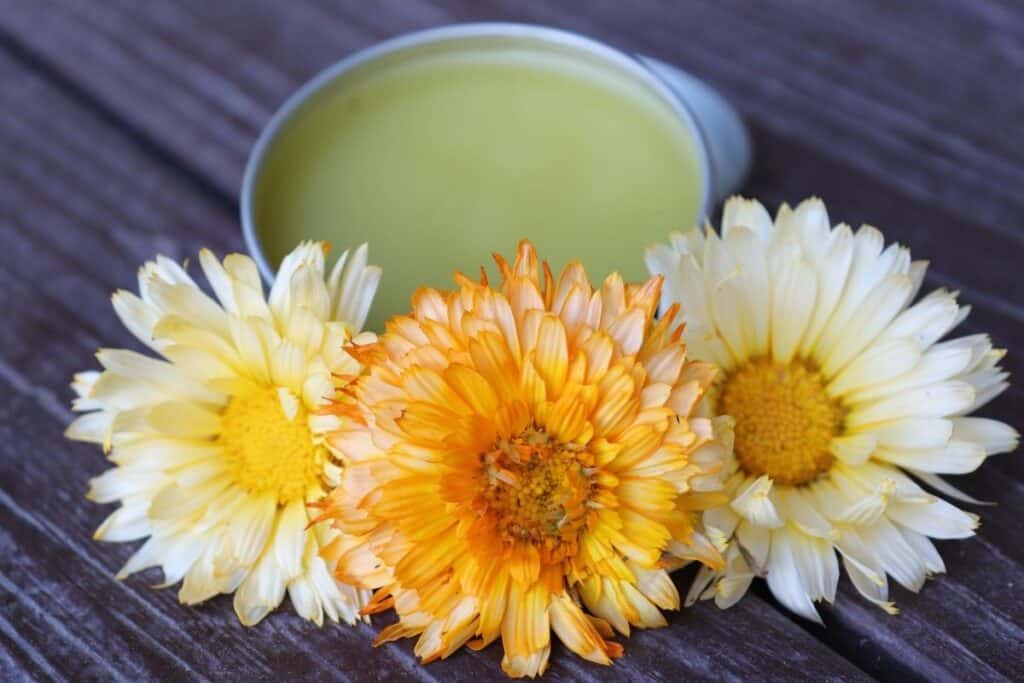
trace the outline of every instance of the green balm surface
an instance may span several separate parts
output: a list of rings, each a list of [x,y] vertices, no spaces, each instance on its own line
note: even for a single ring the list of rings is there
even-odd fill
[[[257,184],[255,216],[258,233],[272,267],[301,239],[329,239],[335,252],[369,241],[371,261],[384,267],[383,278],[367,327],[379,331],[390,316],[408,311],[412,291],[423,285],[450,289],[456,269],[475,276],[496,250],[510,259],[520,238],[531,238],[557,274],[570,259],[580,258],[596,285],[616,269],[628,280],[644,279],[643,248],[696,221],[704,184],[691,136],[669,105],[631,78],[569,57],[532,50],[483,50],[420,56],[398,64],[374,65],[322,96],[293,118],[271,148]]]

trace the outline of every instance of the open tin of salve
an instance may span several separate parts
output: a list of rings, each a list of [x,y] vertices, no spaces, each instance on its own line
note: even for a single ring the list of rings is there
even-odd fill
[[[248,249],[268,280],[282,257],[301,239],[327,239],[337,251],[369,241],[371,260],[383,266],[384,274],[368,327],[379,330],[390,316],[408,310],[411,293],[421,285],[448,288],[455,270],[475,274],[495,250],[510,255],[519,239],[531,238],[556,272],[571,259],[580,258],[594,279],[618,269],[628,281],[644,278],[643,247],[702,220],[713,204],[738,187],[751,163],[750,140],[737,114],[719,95],[695,78],[653,59],[632,56],[583,36],[549,28],[511,24],[469,24],[433,29],[391,39],[344,59],[306,84],[282,106],[259,138],[247,165],[241,196],[241,218]]]

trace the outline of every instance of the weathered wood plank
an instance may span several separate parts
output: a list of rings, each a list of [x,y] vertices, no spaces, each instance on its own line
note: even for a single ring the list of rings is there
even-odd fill
[[[845,221],[855,226],[863,222],[878,226],[889,239],[911,246],[914,257],[928,259],[930,264],[924,291],[939,287],[961,291],[961,302],[972,305],[972,313],[955,334],[990,333],[996,346],[1010,349],[1002,364],[1013,376],[1020,376],[1024,370],[1024,320],[1020,317],[1024,293],[1019,282],[1013,282],[1022,249],[993,233],[979,230],[972,224],[933,206],[919,204],[889,192],[885,181],[843,164],[818,157],[802,140],[779,138],[755,126],[754,135],[759,160],[748,183],[754,194],[773,206],[814,194],[826,198],[831,219]],[[1020,407],[1024,402],[1024,389],[1017,383],[980,413],[1019,426]],[[985,466],[996,466],[1020,480],[1024,480],[1024,460],[1012,454]]]
[[[581,13],[545,3],[480,6],[446,1],[441,9],[425,3],[389,2],[368,12],[347,3],[309,7],[292,4],[163,3],[143,11],[127,1],[86,6],[81,3],[23,3],[0,17],[0,23],[19,43],[77,83],[179,161],[214,182],[227,197],[235,197],[246,150],[275,105],[305,78],[347,53],[384,36],[450,20],[477,18],[538,21],[588,32],[628,49],[650,52],[701,74],[729,93],[754,124],[759,160],[747,192],[772,202],[797,200],[811,193],[825,197],[836,216],[850,222],[871,221],[933,261],[932,283],[960,289],[977,311],[966,329],[990,330],[999,344],[1012,346],[1024,323],[1024,284],[1011,263],[1023,242],[1024,205],[1014,190],[1024,170],[1024,144],[999,132],[1014,125],[1024,95],[998,87],[1008,67],[998,45],[1020,38],[1020,26],[997,21],[992,6],[980,3],[977,15],[963,7],[929,20],[945,39],[934,39],[938,54],[913,46],[898,52],[899,40],[925,12],[889,14],[888,6],[849,8],[833,22],[811,3],[791,13],[772,8],[723,8],[717,3],[665,7],[657,3],[638,3],[627,10],[619,3],[596,3]],[[968,78],[972,67],[993,73],[984,98],[974,93],[985,86]],[[681,40],[693,27],[729,26],[697,40]],[[988,31],[1002,41],[966,49],[978,31]],[[990,101],[982,116],[962,116],[966,104]],[[935,74],[935,65],[943,56],[956,88]],[[965,21],[973,27],[967,39],[953,40],[953,29]],[[993,414],[1006,418],[1015,412],[1006,399],[996,403]],[[1005,364],[1015,375],[1023,367],[1016,353]],[[884,19],[889,32],[862,30]],[[1009,472],[1022,479],[1024,467],[1010,466]],[[1013,400],[1024,400],[1024,391],[1013,389]],[[733,43],[758,47],[736,52]],[[891,83],[914,83],[910,90]]]
[[[0,504],[5,524],[0,539],[0,581],[5,605],[0,640],[8,661],[24,672],[59,677],[78,676],[85,661],[87,677],[116,678],[329,676],[344,679],[489,679],[497,672],[498,648],[462,654],[424,669],[415,664],[409,643],[387,646],[371,656],[372,627],[315,629],[285,609],[250,631],[238,626],[227,597],[195,609],[178,605],[173,591],[147,589],[159,573],[116,583],[111,576],[132,552],[128,545],[96,545],[88,537],[108,511],[84,500],[86,481],[106,467],[96,448],[66,442],[60,433],[70,418],[66,384],[72,372],[92,365],[91,353],[100,345],[131,344],[109,307],[108,294],[115,287],[133,287],[137,264],[160,250],[180,260],[205,243],[219,250],[241,246],[233,214],[219,199],[203,193],[189,177],[150,155],[146,145],[132,140],[110,123],[0,51],[0,147],[9,152],[0,157],[0,305],[8,323],[0,327],[0,391],[8,397],[0,410]],[[673,616],[669,630],[637,634],[627,644],[629,655],[611,671],[603,670],[559,652],[552,660],[552,680],[619,676],[640,680],[661,675],[694,678],[805,675],[846,680],[865,680],[861,672],[755,597],[729,615],[707,607]],[[772,636],[738,653],[732,647],[756,632]],[[770,642],[791,643],[791,652],[773,652]]]
[[[1020,347],[1019,297],[1012,258],[1020,250],[1012,222],[1016,209],[981,192],[969,201],[950,201],[954,188],[933,179],[936,172],[941,181],[950,170],[949,162],[937,163],[934,173],[928,156],[899,146],[875,148],[870,145],[879,143],[868,135],[876,111],[861,101],[851,108],[866,124],[856,126],[813,108],[805,112],[796,105],[827,88],[827,82],[812,79],[807,93],[786,83],[769,85],[752,100],[741,89],[752,71],[727,44],[712,46],[683,44],[677,24],[684,19],[700,20],[701,15],[672,16],[654,38],[650,37],[651,21],[615,23],[615,7],[596,7],[597,18],[558,16],[548,21],[593,33],[625,46],[650,51],[699,71],[708,63],[715,68],[703,72],[724,89],[742,97],[740,102],[754,121],[759,145],[759,168],[750,185],[752,192],[770,201],[791,200],[812,192],[826,196],[834,215],[851,221],[870,220],[885,228],[890,236],[913,243],[917,254],[934,257],[937,267],[932,283],[965,286],[965,300],[981,303],[969,327],[994,331],[998,342]],[[845,588],[838,608],[826,614],[830,627],[821,637],[872,673],[884,678],[915,674],[922,677],[954,679],[972,673],[978,678],[1019,674],[1012,666],[1019,641],[1020,612],[1006,607],[1007,584],[1019,585],[1019,547],[1012,513],[1021,502],[1020,492],[986,472],[976,488],[970,480],[967,487],[978,496],[1002,498],[1000,508],[982,511],[986,518],[981,540],[943,544],[942,550],[952,575],[928,585],[920,596],[894,591],[905,613],[895,620],[850,598]],[[195,36],[184,52],[188,55],[213,42],[217,27],[232,28],[225,33],[247,47],[239,59],[229,39],[223,53],[204,56],[207,71],[217,66],[214,60],[232,56],[231,64],[240,64],[239,83],[248,78],[277,98],[283,97],[294,84],[338,55],[325,56],[323,45],[344,52],[378,36],[416,27],[416,23],[388,15],[378,24],[375,12],[349,24],[352,12],[327,4],[312,14],[297,11],[287,12],[288,30],[283,30],[280,16],[223,24],[240,11],[208,3],[214,9],[192,8],[202,16],[186,33]],[[125,84],[107,85],[101,100],[162,146],[165,138],[160,130],[140,124],[131,107],[142,106],[116,90]],[[851,48],[834,34],[828,34],[837,47],[815,45],[815,50],[833,50],[838,65],[825,64],[832,78],[852,78],[842,63],[843,49],[871,52],[858,43]],[[229,111],[244,130],[248,103],[222,104],[212,87],[198,106],[212,106],[214,112]],[[223,180],[240,171],[239,159],[226,154],[222,152],[199,158],[203,163],[219,164],[222,189],[233,190]],[[177,15],[162,19],[148,13],[139,18],[162,27],[165,41],[182,42],[181,31],[174,31]],[[994,413],[1012,421],[1020,400],[1020,391],[994,405]],[[669,645],[687,640],[673,630],[644,635],[629,644],[635,648],[646,642],[645,637],[666,638]],[[717,658],[695,657],[711,666],[728,665],[736,648],[727,645]],[[981,216],[997,217],[995,235],[984,235],[984,220],[968,215],[965,207]],[[968,158],[967,164],[983,177],[990,159]],[[917,56],[909,80],[916,74],[937,78]],[[810,21],[795,45],[819,40]],[[755,44],[742,36],[765,37],[765,29],[732,38],[732,46]],[[286,49],[267,48],[268,37],[292,41]],[[188,160],[187,147],[164,146],[176,158]],[[912,145],[936,145],[933,129]],[[173,52],[151,52],[148,63],[174,57]],[[499,7],[488,18],[522,18]],[[797,48],[783,57],[798,61],[803,55]],[[449,663],[456,672],[466,666],[458,658]],[[728,618],[746,620],[748,615],[733,611]],[[189,76],[188,87],[208,81]],[[1012,187],[1006,175],[999,177],[1001,187]],[[965,252],[971,253],[970,259],[948,259]],[[876,38],[853,35],[853,41],[870,41]],[[840,141],[838,152],[829,144],[834,137]],[[419,21],[433,21],[428,9]],[[525,16],[539,16],[536,5]],[[954,119],[945,119],[943,124],[956,128]],[[867,160],[843,156],[863,153]],[[799,95],[792,105],[781,100]],[[1008,455],[998,465],[1015,462]],[[227,173],[225,159],[236,168]],[[777,23],[788,26],[792,17],[788,17]],[[686,619],[696,630],[701,622]],[[987,123],[971,133],[993,127]],[[958,179],[969,190],[972,183]],[[1010,143],[1008,157],[1016,154]],[[195,120],[198,126],[203,120],[201,113]],[[902,660],[900,648],[909,651]],[[1006,27],[1001,34],[1017,29]],[[1011,368],[1017,367],[1011,354]]]
[[[891,617],[861,599],[849,584],[844,582],[835,606],[824,614],[826,627],[837,631],[837,637],[824,640],[872,674],[893,680],[964,681],[1021,680],[1024,673],[1024,609],[1015,597],[1020,582],[1020,564],[1006,555],[983,535],[966,542],[939,543],[939,547],[950,573],[931,582],[918,594],[896,589],[893,596],[902,610],[899,616]]]
[[[962,479],[963,488],[970,494],[990,500],[995,506],[974,508],[983,517],[979,535],[970,539],[935,543],[947,567],[947,573],[927,582],[919,594],[912,593],[890,582],[891,597],[902,612],[893,617],[861,599],[846,578],[841,579],[837,604],[821,609],[826,629],[804,622],[800,624],[869,673],[883,680],[973,681],[1020,680],[1024,673],[1024,603],[1015,598],[1024,577],[1024,547],[1019,542],[1019,510],[1024,501],[1024,486],[989,467]]]
[[[611,1],[589,4],[585,13],[537,0],[515,4],[491,0],[483,10],[489,17],[549,23],[587,32],[633,50],[650,52],[703,76],[721,88],[745,114],[779,135],[806,140],[822,153],[882,178],[908,195],[972,217],[984,224],[1006,227],[1005,220],[1019,221],[1024,205],[1012,188],[1021,180],[1024,146],[1013,132],[1024,103],[1024,95],[999,84],[1019,81],[1020,59],[1011,51],[1021,40],[1020,22],[1001,22],[988,3],[783,2],[704,1],[684,4],[661,1],[624,4]],[[465,13],[482,12],[478,3],[455,3]]]
[[[231,157],[188,155],[230,192],[236,191],[240,163],[249,145],[238,139],[253,136],[269,110],[301,80],[343,55],[385,35],[456,20],[493,19],[539,21],[591,33],[629,49],[651,52],[702,75],[723,88],[753,120],[765,123],[776,134],[801,137],[830,156],[877,175],[921,200],[933,201],[986,225],[1011,229],[1024,210],[1024,202],[1012,188],[1020,184],[1024,147],[1015,131],[1024,100],[1018,89],[998,87],[1019,77],[1021,25],[1007,21],[995,3],[943,3],[940,8],[886,3],[686,3],[588,3],[586,10],[549,3],[388,2],[375,4],[373,12],[356,3],[291,4],[190,2],[147,9],[123,0],[116,3],[16,3],[1,21],[8,30],[37,49],[54,65],[88,84],[113,108],[158,138],[177,143],[192,143],[234,119],[236,124],[218,144],[231,147]],[[160,112],[149,106],[158,81],[176,96],[175,110]]]
[[[1012,188],[1021,181],[1024,145],[1014,133],[1023,102],[1019,92],[997,86],[1018,77],[1020,25],[1003,21],[993,3],[945,3],[934,11],[924,6],[859,3],[855,6],[835,3],[663,3],[590,3],[585,12],[547,3],[396,3],[377,4],[372,12],[352,3],[281,5],[189,2],[140,11],[136,4],[123,1],[96,7],[82,3],[21,3],[2,20],[10,31],[44,51],[55,66],[81,77],[118,111],[159,137],[181,134],[182,129],[210,130],[210,118],[237,117],[244,133],[254,134],[268,110],[302,80],[342,55],[386,35],[456,20],[487,18],[533,20],[591,33],[630,49],[652,51],[716,82],[754,119],[765,122],[775,133],[810,140],[826,154],[889,180],[914,196],[971,216],[983,224],[1012,229],[1005,219],[1018,220],[1024,204]],[[188,95],[177,120],[158,119],[144,105],[155,84],[127,75],[90,72],[90,60],[111,58],[118,52],[165,79],[176,94]],[[233,145],[239,156],[210,171],[233,192],[247,146]],[[758,49],[735,50],[735,45],[756,45]],[[60,35],[59,48],[48,44]]]

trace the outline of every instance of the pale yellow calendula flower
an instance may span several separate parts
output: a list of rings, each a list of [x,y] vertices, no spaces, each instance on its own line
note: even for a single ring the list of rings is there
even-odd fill
[[[913,591],[945,567],[931,540],[972,536],[979,520],[917,485],[916,479],[953,498],[966,498],[939,476],[971,472],[992,455],[1016,448],[1017,431],[999,421],[968,416],[1006,388],[1006,374],[997,366],[1002,354],[983,333],[940,342],[968,313],[952,293],[940,289],[917,299],[926,267],[900,245],[885,246],[883,235],[873,227],[832,226],[822,201],[810,198],[795,209],[783,205],[774,221],[758,202],[735,198],[725,204],[721,232],[693,230],[647,251],[649,269],[666,277],[661,306],[681,305],[687,324],[684,338],[693,357],[719,365],[722,372],[705,408],[735,418],[734,456],[722,474],[731,502],[703,513],[707,532],[729,539],[726,568],[700,572],[688,599],[713,598],[724,608],[741,598],[754,578],[762,575],[779,601],[797,614],[817,621],[816,600],[834,601],[841,563],[861,595],[890,612],[888,577]]]
[[[99,503],[121,503],[94,535],[103,541],[146,541],[118,573],[118,579],[150,567],[162,567],[165,585],[182,584],[178,595],[183,603],[196,604],[221,593],[234,593],[235,612],[244,625],[254,624],[279,605],[287,591],[298,614],[319,624],[324,619],[354,621],[368,594],[336,581],[318,550],[339,534],[326,524],[311,525],[307,504],[318,500],[338,478],[338,467],[325,442],[325,434],[341,426],[341,418],[321,411],[335,395],[336,385],[357,375],[361,368],[343,349],[365,322],[381,271],[366,264],[366,245],[349,255],[346,251],[325,281],[325,244],[305,242],[285,258],[267,299],[254,261],[236,253],[220,261],[205,249],[198,260],[217,300],[204,293],[181,266],[162,256],[144,265],[139,272],[139,296],[121,290],[113,296],[113,306],[125,326],[160,358],[125,350],[102,349],[97,355],[103,370],[76,374],[74,409],[84,413],[66,430],[69,438],[101,444],[115,466],[91,482],[89,497]]]

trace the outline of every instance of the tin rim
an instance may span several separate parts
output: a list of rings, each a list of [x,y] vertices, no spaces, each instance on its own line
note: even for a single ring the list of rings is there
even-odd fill
[[[308,102],[337,79],[357,67],[394,53],[425,44],[477,37],[526,38],[564,45],[589,52],[620,67],[653,89],[674,111],[690,132],[703,181],[699,206],[694,221],[699,223],[708,210],[714,180],[704,132],[686,103],[646,66],[630,54],[595,39],[570,31],[537,25],[505,22],[481,22],[450,25],[403,34],[383,41],[353,53],[321,71],[305,83],[282,104],[262,130],[248,158],[244,172],[239,207],[243,236],[247,251],[255,261],[264,279],[269,283],[273,281],[275,271],[268,262],[258,235],[254,214],[255,187],[269,150],[287,123],[304,109]]]

